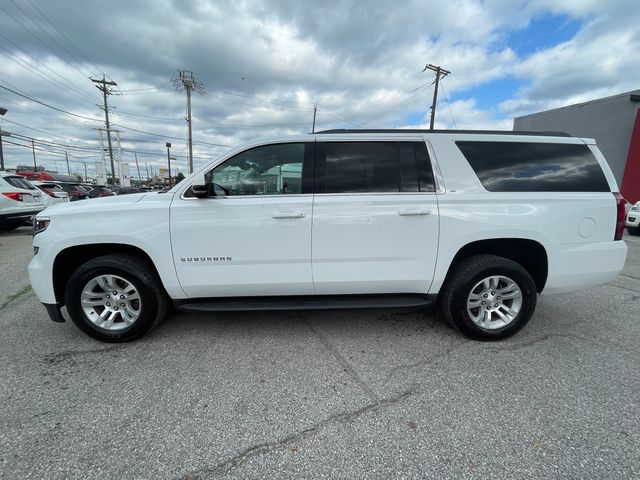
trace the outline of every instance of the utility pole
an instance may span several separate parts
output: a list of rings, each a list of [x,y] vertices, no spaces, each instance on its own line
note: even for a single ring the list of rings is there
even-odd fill
[[[313,116],[312,133],[315,133],[316,115],[317,111],[317,104],[314,104]]]
[[[169,186],[170,188],[172,183],[171,170],[171,165],[170,160],[171,162],[170,152],[171,144],[170,142],[166,142],[167,154],[168,167],[169,179]]]
[[[137,152],[134,152],[135,159],[138,175],[140,183],[142,183],[140,174],[140,170],[137,157]]]
[[[71,174],[70,171],[68,155],[67,151],[65,149],[65,155],[67,167],[68,172],[69,176]]]
[[[2,140],[2,138],[3,134],[2,129],[0,125],[0,171],[5,171],[4,158]],[[4,116],[7,112],[7,109],[3,107],[0,107],[0,116]]]
[[[436,75],[434,92],[432,105],[431,107],[430,126],[430,130],[434,129],[435,116],[438,91],[439,81],[446,76],[452,72],[431,64],[427,64],[424,68],[422,72],[429,70],[433,71]]]
[[[150,180],[149,172],[148,163],[145,162],[146,171],[147,179],[148,180]]]
[[[83,163],[84,167],[85,176],[84,174],[85,183],[86,182],[88,182],[87,173],[87,163],[85,162]]]
[[[34,165],[34,174],[37,173],[37,169],[36,156],[35,151],[34,140],[32,137],[31,141],[32,145],[32,150]]]
[[[103,107],[99,107],[105,111],[105,121],[110,161],[112,178],[112,186],[115,187],[115,170],[110,130],[109,113],[107,101],[107,96],[112,94],[114,92],[107,86],[117,86],[117,83],[110,81],[106,81],[104,73],[102,80],[91,78],[91,81],[97,84],[96,87],[103,93]]]
[[[192,137],[192,126],[191,103],[191,92],[194,91],[200,95],[204,94],[204,85],[194,78],[193,72],[185,70],[178,70],[179,78],[175,78],[171,81],[177,91],[185,91],[187,95],[187,115],[185,118],[188,128],[188,145],[189,167],[189,173],[193,173],[193,160]]]

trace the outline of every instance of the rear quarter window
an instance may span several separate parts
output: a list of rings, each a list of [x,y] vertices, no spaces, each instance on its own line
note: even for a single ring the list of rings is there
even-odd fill
[[[473,169],[486,190],[494,192],[534,192],[538,191],[555,192],[610,192],[609,185],[597,160],[586,144],[568,144],[524,142],[458,141],[455,142]]]

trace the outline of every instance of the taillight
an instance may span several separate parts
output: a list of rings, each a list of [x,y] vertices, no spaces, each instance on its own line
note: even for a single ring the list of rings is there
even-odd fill
[[[617,218],[615,232],[614,241],[622,240],[624,231],[625,215],[625,200],[621,194],[617,192],[614,192],[614,197],[616,198],[617,206]]]
[[[17,192],[2,192],[4,196],[5,196],[15,201],[24,201],[25,196],[26,197],[30,197],[31,195],[29,194]]]

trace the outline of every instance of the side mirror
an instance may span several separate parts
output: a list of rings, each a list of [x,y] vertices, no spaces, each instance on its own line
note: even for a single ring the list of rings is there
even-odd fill
[[[192,185],[191,185],[190,189],[193,195],[197,198],[206,198],[210,196],[210,184],[207,182],[204,174],[199,174],[196,178]]]

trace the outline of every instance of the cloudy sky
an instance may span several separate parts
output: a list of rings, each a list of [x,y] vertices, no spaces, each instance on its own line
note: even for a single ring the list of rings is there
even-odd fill
[[[179,69],[192,70],[206,91],[193,97],[194,161],[197,166],[214,158],[231,146],[259,137],[310,132],[315,103],[317,107],[317,129],[426,127],[433,90],[433,72],[421,72],[427,62],[452,71],[441,83],[435,128],[511,129],[516,116],[640,88],[640,11],[635,0],[497,0],[395,1],[389,0],[325,1],[245,0],[238,1],[96,0],[0,0],[0,106],[8,110],[0,125],[11,137],[4,136],[5,165],[32,164],[31,137],[34,141],[37,163],[66,173],[65,150],[69,153],[71,171],[83,172],[85,162],[90,176],[99,157],[98,129],[105,126],[101,95],[89,78],[103,76],[119,84],[109,99],[113,129],[119,129],[124,159],[133,165],[136,152],[144,178],[146,165],[156,170],[166,162],[165,141],[172,141],[172,165],[186,172],[185,96],[170,84]]]

